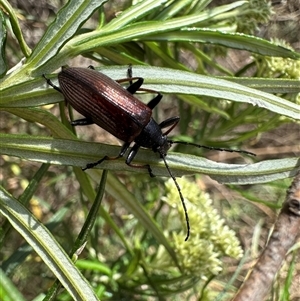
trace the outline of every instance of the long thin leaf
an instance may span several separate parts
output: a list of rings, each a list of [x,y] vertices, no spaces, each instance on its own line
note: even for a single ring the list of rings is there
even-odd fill
[[[189,175],[198,173],[208,175],[222,183],[235,184],[247,184],[262,183],[294,176],[300,165],[300,159],[296,157],[292,158],[262,161],[257,163],[249,164],[228,164],[211,161],[205,158],[191,155],[175,153],[170,152],[167,157],[168,163],[174,175],[177,176]],[[23,135],[0,134],[0,153],[25,159],[38,162],[45,162],[53,164],[78,166],[85,167],[87,163],[94,162],[107,155],[116,155],[120,152],[120,147],[94,143],[90,143],[78,141],[48,138]],[[150,164],[154,174],[158,176],[168,176],[167,170],[158,155],[148,150],[141,149],[135,159],[135,162],[141,164]],[[119,170],[135,172],[147,172],[147,170],[139,169],[135,169],[125,164],[124,159],[110,161],[104,161],[98,168],[112,170]]]
[[[98,299],[85,278],[81,275],[68,256],[57,242],[53,238],[48,230],[29,211],[1,187],[0,188],[0,212],[9,220],[12,225],[33,248],[60,281],[66,289],[75,300],[84,300],[89,301]]]
[[[9,16],[12,29],[14,33],[14,34],[18,41],[21,49],[25,57],[29,57],[31,50],[27,44],[23,36],[22,31],[20,25],[18,21],[18,17],[16,12],[13,8],[8,1],[4,0],[1,1],[1,6]],[[3,36],[1,32],[0,37],[3,38]],[[5,53],[4,51],[2,52],[1,50],[1,53]],[[0,16],[1,14],[1,9],[0,11]]]
[[[167,0],[146,0],[138,2],[134,5],[129,7],[127,10],[123,11],[121,15],[116,18],[115,18],[105,26],[105,32],[109,31],[114,30],[125,27],[126,25],[136,21],[144,17],[152,12],[153,11],[158,9],[156,8],[163,6],[163,4],[167,2]]]
[[[77,31],[86,20],[90,17],[93,12],[108,0],[93,0],[89,1],[81,0],[71,0],[59,11],[54,22],[48,27],[47,31],[34,50],[27,63],[33,66],[37,66],[41,65],[48,60],[53,57],[66,42],[74,36]]]
[[[150,40],[159,41],[166,41],[181,42],[185,41],[190,42],[196,42],[208,44],[208,43],[218,45],[225,46],[229,48],[233,48],[242,50],[246,50],[251,52],[269,56],[275,56],[287,58],[298,59],[300,58],[300,54],[287,48],[280,46],[261,38],[240,33],[233,33],[203,28],[189,28],[185,29],[182,29],[179,31],[158,33],[153,35],[148,35],[140,39],[146,41]]]
[[[221,79],[206,76],[193,73],[165,68],[141,66],[133,66],[133,75],[139,75],[145,79],[145,87],[165,93],[195,95],[203,95],[217,98],[230,100],[236,102],[245,102],[294,119],[300,120],[300,106],[277,96],[253,89]],[[16,92],[13,87],[1,93],[0,103],[0,107],[8,107],[40,105],[48,101],[55,102],[63,99],[63,95],[52,89],[48,91],[53,97],[45,98],[46,92],[40,88],[36,91],[34,89],[32,96],[29,91],[32,81],[27,84],[21,84]],[[102,68],[101,72],[115,79],[122,77],[126,74],[127,66]],[[278,81],[274,80],[274,89],[278,89]],[[293,87],[293,91],[295,91],[297,81],[295,81]],[[41,77],[40,82],[41,87],[44,81]],[[28,105],[26,102],[25,95],[28,99]],[[54,84],[58,83],[55,79]]]
[[[152,21],[140,22],[129,25],[114,31],[108,26],[107,31],[105,26],[98,30],[75,37],[64,46],[55,58],[55,60],[50,60],[41,68],[36,70],[36,75],[41,74],[47,70],[53,70],[63,65],[67,58],[74,57],[85,52],[89,52],[97,49],[100,47],[118,44],[140,39],[152,34],[162,33],[170,31],[179,30],[185,27],[201,23],[201,21],[206,21],[223,12],[229,11],[245,3],[245,1],[237,1],[237,2],[213,9],[195,14],[171,19],[163,22],[159,21]]]
[[[6,276],[6,275],[1,268],[0,271],[0,280],[1,278],[0,285],[0,293],[2,300],[6,300],[8,301],[12,300],[17,301],[26,301],[26,300],[22,295],[11,279]]]
[[[234,82],[238,84],[242,85],[265,92],[270,93],[278,93],[283,94],[288,93],[300,93],[300,80],[293,79],[275,78],[259,78],[231,77],[219,77],[222,79]]]
[[[1,77],[6,73],[7,69],[7,67],[5,55],[5,48],[7,35],[7,31],[6,30],[4,16],[1,10],[0,11],[0,77]]]

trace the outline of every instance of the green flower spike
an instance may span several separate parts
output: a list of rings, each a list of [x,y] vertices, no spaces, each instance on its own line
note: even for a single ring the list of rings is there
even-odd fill
[[[179,262],[186,274],[199,276],[203,279],[208,279],[211,275],[216,275],[222,271],[222,262],[220,258],[223,256],[228,256],[236,258],[242,257],[243,252],[233,230],[230,230],[228,226],[224,225],[224,220],[218,215],[217,210],[212,207],[212,201],[207,193],[200,191],[197,185],[183,178],[177,180],[181,188],[185,201],[190,221],[191,231],[189,239],[185,243],[185,218],[182,205],[172,179],[168,180],[165,185],[168,191],[166,196],[163,200],[177,210],[173,210],[170,216],[175,219],[175,213],[180,212],[182,225],[181,226],[182,232],[172,232],[174,248]]]

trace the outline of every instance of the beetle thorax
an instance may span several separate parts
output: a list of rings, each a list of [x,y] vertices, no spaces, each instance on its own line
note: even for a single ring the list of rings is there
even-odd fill
[[[154,152],[158,152],[162,155],[166,155],[167,152],[170,147],[166,135],[163,135],[162,131],[160,127],[152,117],[149,122],[144,128],[140,134],[135,140],[135,141],[139,146],[152,149]]]

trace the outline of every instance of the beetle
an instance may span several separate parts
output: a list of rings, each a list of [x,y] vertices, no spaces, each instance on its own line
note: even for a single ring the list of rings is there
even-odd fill
[[[180,121],[180,116],[175,116],[158,123],[152,117],[152,111],[162,99],[162,94],[153,90],[141,88],[144,81],[143,77],[132,77],[132,70],[129,66],[127,78],[115,81],[106,75],[95,70],[91,65],[89,68],[69,67],[63,67],[61,72],[58,75],[59,87],[53,84],[50,79],[43,75],[48,84],[63,95],[67,104],[69,104],[85,118],[70,122],[74,126],[78,126],[96,124],[124,142],[124,143],[118,155],[114,157],[105,156],[96,162],[87,164],[83,170],[92,168],[100,164],[106,160],[115,160],[124,156],[132,143],[134,143],[129,152],[124,163],[135,168],[147,168],[151,177],[154,177],[150,165],[138,165],[132,163],[140,147],[148,148],[158,153],[163,160],[167,170],[174,182],[178,191],[181,200],[185,215],[187,230],[187,234],[185,241],[189,238],[190,232],[189,218],[183,196],[180,188],[166,161],[166,156],[171,145],[177,143],[209,149],[224,151],[244,153],[254,155],[253,153],[241,150],[234,150],[223,148],[217,148],[180,141],[175,141],[168,139],[168,135]],[[147,105],[142,102],[133,95],[139,90],[158,93]],[[126,81],[130,82],[129,88],[124,88],[119,84]],[[162,130],[166,128],[169,128],[164,132]]]

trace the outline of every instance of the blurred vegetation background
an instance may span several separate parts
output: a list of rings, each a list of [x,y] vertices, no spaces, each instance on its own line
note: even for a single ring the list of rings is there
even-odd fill
[[[178,180],[188,204],[192,230],[197,236],[184,243],[185,225],[177,193],[168,179],[163,177],[150,178],[147,173],[138,174],[121,170],[113,173],[104,197],[101,214],[97,218],[76,264],[101,300],[210,300],[230,300],[265,245],[292,178],[260,184],[238,185],[222,185],[209,177],[199,174]],[[108,66],[132,64],[135,77],[135,65],[166,67],[216,77],[287,79],[300,79],[300,62],[292,58],[266,55],[256,45],[257,51],[249,51],[247,44],[236,38],[229,40],[230,34],[240,33],[268,40],[299,53],[300,47],[299,33],[300,19],[299,1],[251,1],[239,6],[237,1],[160,1],[153,1],[153,9],[140,15],[118,30],[138,21],[150,26],[152,21],[165,22],[173,18],[199,15],[199,22],[190,26],[223,33],[225,37],[209,35],[201,41],[176,40],[178,32],[166,32],[165,39],[145,36],[131,41],[116,40],[110,44],[90,51],[83,50],[77,55],[64,56],[63,62],[73,66]],[[282,159],[299,156],[300,125],[292,119],[250,104],[233,102],[224,99],[173,93],[165,94],[154,114],[155,119],[161,121],[176,114],[181,117],[180,124],[174,131],[175,138],[210,146],[249,150],[257,154],[257,159],[248,158],[235,153],[216,152],[184,146],[175,146],[172,151],[204,157],[213,161],[234,164],[252,163],[256,160]],[[3,154],[1,158],[1,185],[20,202],[33,181],[41,173],[27,206],[38,219],[49,228],[52,234],[68,253],[74,248],[76,238],[86,220],[98,187],[101,174],[99,170],[83,175],[78,167],[51,164],[47,165]],[[56,278],[38,255],[30,249],[20,234],[0,215],[2,227],[0,251],[1,275],[6,284],[0,288],[1,300],[42,300]],[[34,49],[66,1],[14,1],[8,1],[18,19],[23,37],[29,49]],[[291,253],[276,279],[268,300],[300,300],[300,273],[299,254]],[[91,15],[75,35],[91,32],[95,28],[113,27],[121,14],[139,1],[113,1],[108,1]],[[51,126],[27,120],[3,107],[0,112],[0,127],[2,133],[47,137],[52,135]],[[8,30],[3,56],[8,70],[18,65],[26,53],[13,33],[7,14],[3,13],[3,23]],[[144,210],[149,213],[150,229],[157,227],[166,238],[174,254],[137,220],[135,213],[118,200],[112,190],[117,187],[122,187],[119,193],[126,199],[133,196],[143,209],[137,206],[138,215]],[[95,125],[75,129],[80,140],[120,145],[119,141]],[[64,103],[50,103],[39,107],[66,123]],[[299,91],[292,93],[275,93],[281,97],[296,104],[300,104]],[[53,300],[72,300],[66,290],[60,290]],[[48,65],[44,72],[52,73],[60,67]],[[154,95],[140,95],[144,102]],[[125,69],[119,77],[124,78],[127,74]],[[6,7],[4,1],[0,1],[0,8]],[[223,8],[227,5],[234,5],[227,11]],[[134,28],[138,33],[140,24]],[[45,300],[52,300],[49,294]]]

